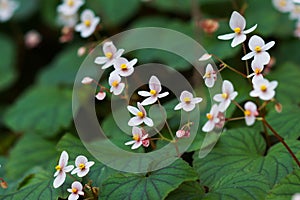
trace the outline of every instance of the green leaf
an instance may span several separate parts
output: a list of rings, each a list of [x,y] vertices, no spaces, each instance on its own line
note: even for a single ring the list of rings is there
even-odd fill
[[[39,0],[16,0],[16,1],[19,5],[17,9],[14,14],[13,19],[15,19],[21,21],[28,19],[31,16],[38,10],[40,3],[39,5]]]
[[[158,9],[158,10],[165,11],[180,13],[189,13],[191,9],[192,5],[192,1],[190,0],[183,1],[179,0],[156,0],[151,2],[150,2],[146,5],[149,5]]]
[[[270,190],[268,195],[266,199],[269,200],[290,200],[293,195],[297,193],[299,193],[300,183],[300,169],[298,169],[289,174],[284,178],[276,185]]]
[[[174,200],[178,199],[191,200],[199,200],[203,198],[205,192],[204,189],[198,182],[194,181],[188,181],[190,182],[185,182],[180,185],[177,189],[173,191],[167,196],[166,200]]]
[[[45,85],[73,85],[74,83],[76,74],[84,58],[85,57],[80,57],[77,55],[77,51],[80,46],[78,45],[74,45],[67,48],[58,54],[52,63],[43,70],[41,72],[39,75],[38,80],[38,84]]]
[[[1,56],[0,69],[0,91],[8,87],[15,81],[16,77],[16,73],[14,68],[16,53],[15,46],[12,40],[8,37],[2,34],[0,34],[0,45],[1,47],[0,52]]]
[[[17,143],[13,149],[11,150],[10,155],[5,166],[6,172],[7,177],[13,179],[19,178],[21,176],[26,172],[37,166],[45,167],[47,169],[53,169],[49,166],[55,159],[57,154],[55,150],[55,144],[44,139],[37,135],[28,134],[23,136]]]
[[[255,173],[239,172],[232,174],[226,174],[214,185],[212,187],[207,195],[203,199],[207,200],[224,199],[232,200],[237,199],[245,199],[260,200],[265,198],[270,187],[267,180],[262,175]]]
[[[7,111],[4,116],[4,123],[11,128],[14,132],[35,133],[48,137],[54,136],[60,129],[68,127],[72,119],[72,107],[71,90],[53,87],[45,87],[34,87],[29,89],[17,99],[17,100]]]
[[[104,181],[102,190],[100,198],[105,199],[164,199],[172,190],[176,189],[179,185],[185,181],[191,181],[197,179],[196,175],[192,168],[185,162],[183,160],[179,159],[171,165],[162,169],[153,172],[147,175],[127,174],[117,174],[111,177]]]
[[[200,159],[198,156],[198,152],[195,153],[194,158],[194,166],[203,184],[210,186],[216,184],[224,175],[224,171],[227,174],[234,174],[240,171],[248,171],[254,173],[258,173],[265,177],[269,182],[270,186],[276,184],[280,179],[293,170],[293,164],[294,162],[291,156],[280,142],[269,149],[266,156],[264,156],[266,148],[265,142],[262,136],[255,129],[247,128],[243,128],[241,129],[235,129],[229,130],[223,133],[214,149],[204,158]],[[294,152],[299,151],[299,141],[291,140],[293,141],[286,141]]]
[[[40,15],[42,16],[43,22],[50,26],[55,28],[58,25],[57,20],[58,13],[57,12],[58,1],[43,1],[43,2],[40,6]]]

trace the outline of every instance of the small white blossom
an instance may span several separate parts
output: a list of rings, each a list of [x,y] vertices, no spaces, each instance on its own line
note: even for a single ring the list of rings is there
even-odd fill
[[[292,196],[291,200],[300,200],[300,193],[296,193]]]
[[[129,62],[126,58],[121,57],[116,59],[115,58],[114,66],[116,74],[117,72],[120,76],[125,77],[129,76],[134,72],[134,68],[133,66],[137,63],[137,59],[134,59]]]
[[[160,81],[159,80],[156,76],[151,76],[150,80],[149,81],[149,85],[150,91],[139,91],[138,94],[144,97],[149,97],[140,103],[143,105],[149,105],[154,103],[160,98],[166,97],[169,93],[170,92],[165,92],[160,94],[161,90],[162,90]]]
[[[98,92],[95,96],[98,100],[102,100],[106,97],[106,93],[102,91]]]
[[[203,79],[205,79],[205,85],[210,88],[213,87],[215,82],[217,78],[217,76],[216,72],[213,68],[211,64],[208,64],[206,68],[205,75],[204,74]]]
[[[123,83],[121,83],[121,78],[118,74],[114,73],[112,73],[109,77],[109,85],[111,86],[110,91],[111,93],[112,91],[114,95],[118,95],[122,93],[123,89],[125,88],[125,84]]]
[[[94,165],[94,162],[92,161],[88,161],[88,159],[84,156],[81,155],[77,156],[77,157],[75,161],[76,168],[70,173],[73,174],[77,174],[78,177],[83,177],[87,175],[90,169],[90,167]]]
[[[57,9],[58,12],[63,14],[67,16],[73,15],[76,14],[79,9],[84,3],[84,1],[82,0],[63,0],[63,3],[58,6]]]
[[[208,120],[202,128],[203,133],[204,132],[208,132],[212,131],[215,127],[220,128],[222,128],[225,122],[225,118],[224,115],[219,109],[218,105],[214,104],[211,109],[209,113],[206,114],[206,116]]]
[[[146,138],[148,138],[148,134],[143,133],[143,130],[140,128],[134,126],[132,129],[132,137],[133,135],[132,139],[134,140],[125,143],[125,145],[132,145],[131,149],[136,149],[140,147],[142,145],[146,147],[150,146],[149,145],[149,139]]]
[[[5,22],[9,20],[13,15],[13,14],[18,7],[19,7],[19,3],[15,1],[11,0],[0,0],[0,22]]]
[[[58,16],[57,23],[62,26],[66,27],[70,27],[70,28],[75,26],[78,20],[78,14],[76,13],[72,15],[66,15],[62,13],[59,13]]]
[[[272,1],[275,8],[281,12],[285,13],[288,12],[292,11],[294,6],[293,1],[291,0],[274,0]]]
[[[253,76],[252,82],[256,80],[254,79],[258,79],[263,78],[262,72],[264,68],[264,65],[262,64],[261,63],[259,60],[253,60],[251,63],[251,67],[253,71],[254,72],[247,77],[251,77]]]
[[[54,177],[56,177],[53,183],[54,188],[58,188],[59,187],[63,184],[66,178],[66,173],[71,171],[74,167],[75,166],[71,165],[67,166],[69,157],[67,152],[65,151],[64,150],[61,154],[58,165],[55,167],[56,171],[54,175]]]
[[[93,82],[93,79],[89,77],[84,77],[81,82],[83,84],[89,85],[90,84]]]
[[[244,30],[246,26],[246,21],[244,17],[238,13],[239,12],[234,11],[231,16],[229,23],[230,27],[234,32],[234,33],[225,34],[225,35],[218,36],[218,39],[224,40],[228,40],[233,39],[231,45],[233,47],[234,47],[242,43],[246,40],[246,34],[247,34],[255,30],[257,26],[258,25],[255,25],[251,28],[247,30]]]
[[[95,16],[94,12],[88,9],[87,9],[82,12],[80,17],[81,21],[81,23],[76,25],[75,28],[76,31],[81,33],[81,37],[86,38],[93,34],[94,30],[95,32],[96,27],[100,21],[100,18]]]
[[[246,124],[249,126],[253,125],[255,121],[256,117],[260,113],[258,113],[256,104],[255,104],[252,102],[248,101],[244,106],[245,111],[244,112]]]
[[[141,104],[142,103],[138,102],[137,105],[138,108],[131,106],[127,106],[127,108],[131,114],[135,115],[135,117],[133,117],[129,120],[128,125],[131,126],[137,126],[143,123],[145,123],[147,126],[152,127],[154,125],[152,119],[151,119],[148,117],[147,116],[146,110],[144,108]]]
[[[270,56],[268,52],[265,52],[275,45],[275,43],[274,41],[268,42],[266,45],[262,38],[256,35],[255,35],[251,37],[248,44],[251,51],[251,52],[242,57],[242,60],[247,60],[253,57],[254,57],[254,60],[258,59],[264,65],[269,63],[270,61]]]
[[[77,181],[76,181],[72,183],[71,188],[67,189],[67,191],[71,193],[68,198],[68,200],[77,200],[79,197],[79,195],[83,196],[84,194],[83,190],[82,192],[83,188],[83,187],[81,183]]]
[[[268,101],[266,100],[270,100],[275,96],[275,92],[274,89],[277,87],[278,83],[277,81],[273,81],[269,82],[267,79],[263,78],[260,78],[253,81],[253,88],[255,89],[250,92],[250,96],[254,97],[258,97],[263,100]]]
[[[236,99],[235,98],[238,94],[234,89],[232,83],[230,81],[226,80],[224,80],[222,86],[222,94],[216,94],[213,98],[215,101],[220,102],[219,106],[219,110],[222,112],[224,112],[229,106],[232,100]]]
[[[191,93],[187,91],[183,91],[180,96],[180,103],[175,106],[174,110],[177,110],[182,109],[187,112],[189,112],[193,110],[195,108],[196,104],[201,102],[202,100],[202,98],[196,97],[194,98],[192,93]]]
[[[205,61],[211,58],[213,56],[210,54],[206,53],[204,54],[197,60],[201,61]]]
[[[105,69],[113,65],[115,60],[115,59],[120,58],[124,51],[124,49],[122,49],[116,50],[118,49],[114,46],[113,42],[109,41],[111,42],[105,42],[103,46],[103,52],[105,56],[101,57],[97,57],[94,62],[97,64],[105,64],[102,67],[102,69]]]

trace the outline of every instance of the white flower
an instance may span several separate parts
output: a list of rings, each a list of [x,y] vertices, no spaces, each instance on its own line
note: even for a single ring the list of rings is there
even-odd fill
[[[140,103],[143,105],[149,105],[154,103],[160,98],[166,97],[169,93],[170,92],[165,92],[160,94],[161,90],[162,90],[160,81],[159,80],[156,76],[151,76],[150,80],[149,81],[149,85],[150,91],[139,91],[138,94],[144,97],[149,97]]]
[[[125,143],[125,145],[132,145],[131,149],[136,149],[138,148],[142,145],[146,147],[149,146],[149,140],[146,138],[148,138],[148,134],[144,134],[141,128],[135,127],[133,127],[132,130],[132,135],[133,140]],[[148,142],[144,142],[144,141],[148,141]]]
[[[117,73],[121,76],[126,77],[131,75],[134,71],[134,70],[133,66],[137,63],[137,59],[134,59],[129,62],[126,58],[121,57],[116,59],[115,60],[114,64],[115,72]]]
[[[247,34],[255,30],[257,26],[258,25],[255,25],[251,28],[247,30],[244,30],[246,26],[246,21],[244,17],[238,13],[239,12],[234,11],[231,16],[229,23],[230,27],[234,32],[234,33],[225,34],[225,35],[218,36],[218,39],[225,40],[229,40],[233,38],[233,40],[231,44],[232,47],[234,47],[242,43],[246,40],[246,34]]]
[[[255,35],[251,37],[248,44],[250,49],[252,52],[249,53],[242,57],[242,60],[247,60],[253,57],[254,57],[254,61],[256,59],[260,60],[261,63],[265,65],[266,64],[268,64],[270,60],[270,56],[268,52],[265,52],[275,45],[275,43],[274,41],[268,42],[266,45],[262,38],[256,35]]]
[[[256,115],[257,117],[259,113],[258,113],[256,104],[255,104],[252,102],[248,101],[244,106],[245,111],[244,112],[246,124],[249,126],[253,125],[255,121]]]
[[[53,183],[54,188],[58,188],[59,187],[63,184],[66,178],[66,173],[71,171],[74,167],[75,166],[71,165],[67,166],[69,157],[67,152],[65,151],[64,150],[61,154],[58,165],[55,167],[56,171],[54,175],[54,177],[56,177]]]
[[[106,97],[106,93],[102,91],[98,92],[95,96],[98,100],[102,100]]]
[[[63,0],[63,3],[58,6],[57,9],[58,12],[63,14],[67,16],[74,15],[76,12],[77,14],[78,9],[84,4],[84,1],[82,0]]]
[[[79,195],[83,196],[84,194],[83,190],[82,192],[83,187],[81,183],[77,181],[76,181],[72,183],[71,188],[67,189],[67,191],[71,193],[68,198],[68,200],[77,200],[79,197]]]
[[[293,19],[300,20],[300,5],[296,4],[295,4],[290,12],[290,17],[289,15],[290,19]]]
[[[77,32],[81,32],[81,37],[86,38],[90,36],[95,31],[96,27],[100,21],[100,18],[95,16],[94,12],[88,9],[87,9],[82,12],[80,17],[81,21],[81,23],[76,25],[75,28],[75,29]]]
[[[180,96],[180,100],[181,102],[175,106],[174,110],[177,110],[182,109],[187,112],[188,112],[192,111],[195,107],[196,104],[201,102],[202,100],[202,98],[196,97],[194,98],[192,93],[191,93],[187,91],[183,91]]]
[[[131,126],[137,126],[143,123],[145,123],[147,126],[152,127],[153,125],[153,120],[148,117],[147,116],[146,110],[144,108],[141,104],[141,103],[138,102],[137,104],[138,110],[136,107],[130,106],[126,106],[130,113],[131,113],[136,116],[134,117],[133,117],[129,120],[128,125]]]
[[[292,196],[291,200],[300,200],[300,193],[296,193]]]
[[[204,54],[197,60],[201,61],[205,61],[211,58],[213,56],[210,54],[206,53]]]
[[[15,1],[11,0],[0,0],[0,22],[4,22],[9,20],[13,15],[14,11],[19,7],[19,3]]]
[[[121,49],[117,50],[118,49],[114,46],[113,42],[105,42],[103,46],[103,52],[105,56],[101,57],[97,57],[94,62],[97,64],[105,64],[102,67],[102,69],[105,69],[113,65],[115,60],[116,59],[120,57],[123,54],[124,50],[125,49]]]
[[[292,11],[292,10],[294,6],[293,1],[291,0],[274,0],[272,1],[275,8],[281,12],[283,12],[283,13]]]
[[[264,68],[264,65],[262,64],[261,63],[259,60],[253,60],[251,63],[251,67],[254,73],[251,74],[247,77],[251,77],[253,76],[252,82],[256,80],[254,79],[258,79],[263,78],[262,72]]]
[[[250,92],[250,96],[254,97],[258,97],[263,100],[268,101],[266,100],[270,100],[275,96],[275,92],[274,89],[277,87],[278,83],[277,81],[273,81],[269,82],[268,80],[263,78],[260,78],[253,81],[253,86],[254,90]]]
[[[114,95],[118,95],[122,93],[123,89],[125,88],[125,84],[123,83],[121,83],[121,78],[118,74],[114,73],[112,73],[109,77],[109,85],[111,86],[110,91],[111,93],[112,91]]]
[[[74,27],[76,24],[78,20],[78,14],[76,13],[72,15],[66,15],[62,13],[59,13],[57,21],[58,24],[65,27]]]
[[[215,101],[220,102],[219,106],[219,110],[222,112],[224,112],[229,106],[232,100],[236,99],[235,98],[238,94],[234,89],[232,83],[230,81],[226,80],[224,80],[222,86],[222,94],[216,94],[213,98]]]
[[[94,81],[93,80],[91,77],[84,77],[81,82],[83,84],[89,85],[90,84]]]
[[[88,173],[90,169],[90,167],[94,165],[94,162],[92,161],[88,161],[88,159],[84,156],[81,155],[77,156],[77,157],[75,161],[76,168],[70,173],[73,174],[77,174],[78,177],[83,177],[88,174]]]
[[[220,113],[219,107],[215,104],[214,104],[211,109],[210,111],[206,116],[208,120],[202,128],[203,133],[204,132],[208,132],[212,131],[215,127],[222,128],[225,122],[225,118],[223,113],[221,111]]]
[[[210,88],[213,87],[215,82],[217,78],[217,76],[216,72],[213,68],[211,64],[208,64],[206,68],[205,75],[204,74],[203,79],[205,79],[205,85]]]

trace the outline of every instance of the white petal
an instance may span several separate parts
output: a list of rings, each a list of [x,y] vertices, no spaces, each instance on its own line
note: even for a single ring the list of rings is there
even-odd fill
[[[252,97],[258,97],[260,94],[261,93],[257,90],[252,90],[249,95]]]
[[[59,165],[62,167],[65,167],[67,165],[69,157],[67,152],[65,151],[64,150],[61,154],[59,161]]]
[[[80,195],[76,194],[73,193],[69,195],[68,200],[76,200],[80,197],[78,196]]]
[[[183,91],[180,96],[180,101],[183,102],[184,102],[185,97],[186,98],[188,98],[192,99],[193,98],[193,94],[187,91]]]
[[[270,57],[269,53],[267,52],[259,52],[261,53],[257,53],[254,57],[254,60],[258,60],[265,65],[269,63],[271,58]]]
[[[219,111],[223,112],[227,111],[226,110],[229,106],[231,101],[228,99],[220,103],[218,107],[219,109]]]
[[[241,60],[247,60],[253,57],[256,53],[254,52],[250,52],[241,58],[243,59]]]
[[[153,119],[148,118],[150,117],[145,117],[143,120],[146,125],[150,127],[152,127],[154,124],[152,120]]]
[[[132,67],[136,64],[138,60],[136,58],[132,60],[128,63],[128,67]]]
[[[93,79],[89,77],[84,77],[81,82],[83,84],[91,84],[93,81]]]
[[[210,54],[206,53],[204,54],[197,60],[201,61],[205,61],[211,58],[213,56]]]
[[[178,110],[182,108],[182,103],[180,103],[176,105],[174,109],[174,110]]]
[[[214,122],[213,122],[209,120],[209,122],[208,120],[202,128],[203,133],[204,132],[208,132],[212,131],[215,125]]]
[[[271,100],[275,95],[275,91],[273,90],[267,90],[267,91],[260,94],[259,98],[266,101]]]
[[[137,115],[138,111],[139,112],[141,111],[139,110],[135,107],[131,106],[127,106],[128,111],[132,114],[135,115]]]
[[[276,44],[274,43],[276,42],[273,41],[269,42],[261,48],[262,50],[263,51],[267,51],[268,50]]]
[[[197,104],[195,103],[199,103],[204,99],[197,97],[192,99],[192,103]]]
[[[125,88],[125,84],[123,83],[119,83],[117,87],[114,87],[113,92],[114,95],[120,95],[124,89]]]
[[[102,67],[101,69],[106,69],[112,66],[113,66],[115,60],[108,60]]]
[[[187,104],[185,102],[182,106],[182,109],[187,112],[188,112],[192,111],[195,107],[195,104],[191,102]]]
[[[258,46],[263,47],[265,44],[264,40],[260,37],[256,35],[255,35],[251,37],[249,41],[249,48],[251,51],[255,51],[255,47]]]
[[[242,34],[237,34],[233,39],[231,45],[231,47],[235,47],[240,44],[244,42],[246,39],[246,35],[241,33]]]
[[[224,97],[223,99],[222,94],[217,94],[216,95],[215,94],[213,98],[216,102],[220,102],[224,101]]]
[[[85,164],[87,168],[93,167],[92,166],[96,163],[94,161],[90,161]]]
[[[108,60],[108,58],[106,57],[97,57],[94,62],[97,64],[103,64],[107,62]]]
[[[133,140],[131,141],[129,141],[124,144],[126,145],[131,145],[135,143],[137,141]]]
[[[143,101],[141,103],[143,106],[148,105],[150,105],[156,102],[157,101],[157,97],[151,96],[147,98]]]
[[[144,115],[144,118],[147,114],[146,111],[143,106],[140,102],[137,102],[137,106],[139,109]]]
[[[247,125],[250,126],[254,124],[255,120],[255,116],[246,116],[245,119]]]
[[[89,168],[85,168],[85,169],[78,172],[77,175],[79,177],[83,177],[87,175],[89,171]]]
[[[269,87],[267,88],[273,90],[278,86],[278,82],[276,81],[271,81]]]
[[[244,34],[247,34],[252,32],[257,28],[257,24],[252,27],[248,29],[243,31]]]
[[[143,123],[143,119],[139,117],[136,116],[136,117],[131,118],[128,123],[129,126],[137,126]]]
[[[217,37],[218,39],[223,40],[229,40],[233,38],[234,38],[235,34],[236,33],[228,33],[230,34],[221,35]]]
[[[96,96],[95,96],[98,100],[102,100],[106,97],[106,93],[104,92],[98,92]]]
[[[68,172],[73,171],[71,170],[75,167],[72,165],[68,165],[70,166],[66,166],[64,169],[64,172]]]
[[[139,148],[142,144],[142,141],[140,141],[135,143],[134,143],[132,147],[131,148],[131,149],[135,149]]]
[[[56,188],[60,187],[64,182],[66,177],[66,174],[64,172],[60,172],[62,173],[58,173],[60,174],[55,178],[53,183],[53,187]]]
[[[138,93],[140,96],[147,97],[151,96],[150,92],[146,91],[138,91]]]
[[[115,46],[112,41],[108,41],[110,42],[105,42],[103,46],[103,50],[104,54],[109,53],[115,54],[117,51],[116,47]]]
[[[244,30],[246,25],[246,22],[244,17],[238,13],[239,12],[234,11],[231,16],[229,23],[231,29],[233,30],[238,27],[239,28],[242,30]]]
[[[233,86],[231,82],[227,80],[224,80],[222,86],[222,92],[224,93],[231,94],[234,90]]]
[[[162,98],[168,96],[169,94],[169,92],[164,92],[160,94],[158,94],[158,98]]]
[[[215,81],[213,77],[209,77],[211,78],[206,78],[205,81],[205,85],[210,88],[214,86]]]
[[[123,54],[125,50],[123,49],[119,49],[114,56],[114,58],[118,58]]]
[[[149,81],[149,87],[151,90],[155,90],[159,93],[161,90],[161,84],[159,80],[156,76],[151,76],[151,77]]]
[[[77,156],[75,160],[75,165],[78,167],[82,162],[83,164],[87,162],[88,160],[85,156],[81,155]]]
[[[81,171],[81,169],[79,168],[75,168],[71,173],[71,174],[75,174]]]
[[[230,100],[234,100],[238,94],[236,91],[232,93],[231,93],[229,97]]]
[[[109,80],[108,81],[110,86],[112,86],[112,84],[115,80],[116,81],[119,83],[121,81],[121,77],[117,74],[115,73],[111,73],[109,77]]]
[[[78,191],[82,191],[83,187],[81,183],[77,181],[73,182],[71,186],[72,188],[76,188]]]

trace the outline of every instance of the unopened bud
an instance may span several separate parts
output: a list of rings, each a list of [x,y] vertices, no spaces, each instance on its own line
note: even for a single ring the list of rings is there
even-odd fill
[[[30,49],[33,48],[37,47],[41,41],[42,37],[41,37],[40,33],[35,30],[31,30],[27,32],[24,37],[25,46]]]
[[[86,52],[86,48],[84,47],[80,47],[77,52],[77,54],[79,57],[83,56]]]
[[[278,103],[277,104],[276,102],[275,107],[276,112],[281,113],[282,111],[282,104]]]
[[[3,189],[7,189],[8,187],[8,185],[6,181],[2,180],[0,183],[0,185]]]
[[[213,56],[210,54],[206,53],[204,54],[197,60],[201,61],[205,61],[211,58]]]
[[[99,91],[95,97],[99,100],[103,100],[106,96],[106,93],[101,91],[100,92]]]
[[[89,77],[84,77],[81,82],[83,84],[87,85],[92,83],[93,81],[93,79]]]
[[[219,27],[219,24],[217,20],[209,19],[204,19],[206,20],[202,20],[199,24],[198,26],[200,26],[203,30],[206,33],[211,34],[217,31]]]

